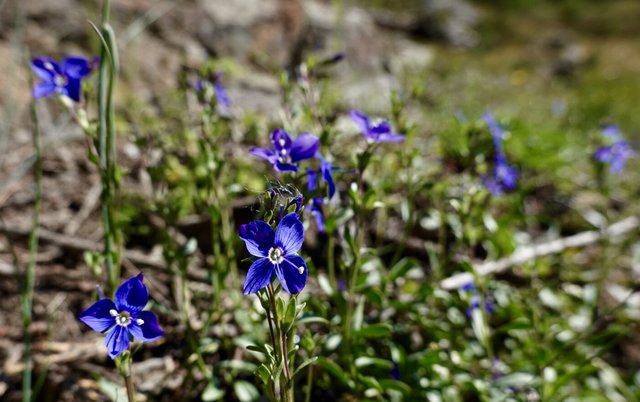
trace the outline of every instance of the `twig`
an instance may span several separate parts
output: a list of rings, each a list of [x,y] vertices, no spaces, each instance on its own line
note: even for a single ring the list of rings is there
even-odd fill
[[[485,262],[474,266],[476,276],[486,276],[502,272],[513,266],[525,263],[540,257],[558,253],[568,248],[583,247],[595,243],[604,238],[617,237],[638,228],[640,220],[637,216],[631,216],[615,223],[600,231],[587,231],[563,238],[553,240],[548,242],[521,247],[508,257],[495,261]],[[453,289],[458,288],[474,280],[474,274],[468,272],[456,274],[442,281],[439,285],[444,289]]]

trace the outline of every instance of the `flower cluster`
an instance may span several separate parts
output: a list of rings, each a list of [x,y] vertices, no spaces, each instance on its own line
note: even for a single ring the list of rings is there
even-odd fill
[[[44,57],[36,58],[32,60],[32,69],[35,74],[41,81],[35,84],[32,92],[33,98],[39,98],[58,94],[69,98],[76,102],[80,102],[82,80],[92,72],[93,63],[83,57],[71,56],[62,59],[60,63],[50,58]]]
[[[619,173],[623,169],[627,159],[634,157],[636,154],[628,142],[623,137],[618,127],[614,125],[608,125],[602,128],[602,135],[609,143],[598,148],[593,155],[594,159],[602,163],[609,164],[610,172],[613,173]]]
[[[486,175],[482,177],[482,182],[487,189],[495,196],[499,196],[515,188],[517,184],[518,172],[516,168],[507,162],[502,143],[503,139],[503,130],[492,115],[489,113],[484,113],[483,119],[489,128],[491,132],[493,140],[495,154],[494,165],[490,175]]]
[[[240,226],[239,231],[240,238],[244,241],[250,254],[259,258],[250,266],[243,288],[243,294],[249,294],[256,293],[270,284],[274,273],[285,291],[291,294],[297,294],[304,288],[309,274],[304,259],[297,254],[302,246],[304,238],[304,229],[297,213],[293,212],[286,215],[280,222],[275,230],[266,222],[257,220]]]
[[[143,342],[148,342],[156,340],[164,334],[154,313],[143,310],[150,298],[146,287],[143,283],[143,273],[140,274],[125,281],[116,291],[114,301],[104,297],[81,313],[79,319],[95,331],[106,333],[105,343],[109,356],[113,359],[128,349],[132,336]]]

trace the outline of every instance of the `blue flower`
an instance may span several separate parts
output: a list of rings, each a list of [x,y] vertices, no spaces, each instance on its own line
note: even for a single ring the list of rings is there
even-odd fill
[[[481,178],[483,184],[494,196],[498,196],[502,195],[506,192],[516,188],[518,176],[518,170],[507,162],[503,147],[503,130],[492,115],[487,112],[483,115],[483,119],[491,131],[494,146],[495,158],[494,165],[490,175],[486,175]]]
[[[32,60],[32,69],[41,82],[36,83],[32,91],[33,97],[38,98],[58,94],[69,97],[76,102],[80,101],[82,79],[90,74],[92,67],[92,63],[86,59],[79,57],[65,57],[59,64],[51,58],[41,57]]]
[[[618,173],[623,170],[626,160],[635,156],[636,152],[633,150],[628,142],[624,140],[620,131],[616,125],[607,125],[602,130],[602,135],[606,138],[608,138],[614,142],[600,147],[594,152],[594,159],[603,163],[609,164],[611,173]]]
[[[324,213],[323,215],[322,207],[326,202],[325,198],[321,197],[313,197],[311,205],[311,214],[315,219],[318,232],[323,233],[325,232]]]
[[[299,161],[311,158],[315,155],[320,145],[319,139],[314,135],[307,133],[302,133],[294,141],[284,129],[276,129],[271,134],[271,140],[273,145],[273,149],[262,148],[258,147],[253,147],[248,151],[253,155],[265,159],[273,165],[276,171],[282,172],[286,171],[293,172],[297,172],[298,168],[297,164]]]
[[[143,283],[143,275],[141,272],[138,276],[127,279],[115,292],[115,302],[107,298],[103,298],[95,303],[80,314],[79,319],[95,331],[106,333],[105,342],[109,356],[113,359],[119,355],[127,349],[131,340],[131,336],[143,342],[149,342],[157,339],[165,333],[158,324],[156,315],[152,312],[143,310],[149,299],[148,291]]]
[[[502,128],[497,122],[492,114],[488,112],[485,112],[482,118],[489,128],[491,132],[494,144],[494,147],[497,153],[501,154],[503,152],[502,148],[503,132]]]
[[[393,133],[390,125],[387,121],[383,121],[375,125],[373,125],[369,117],[365,114],[357,110],[352,110],[349,114],[352,119],[364,136],[366,140],[377,143],[386,142],[399,142],[404,141],[405,136],[401,134]]]
[[[339,168],[333,166],[331,162],[326,160],[319,152],[315,156],[321,163],[320,167],[319,172],[313,169],[309,168],[307,171],[307,188],[309,192],[313,192],[317,189],[318,173],[320,173],[322,178],[325,183],[327,183],[329,198],[330,200],[335,194],[336,188],[335,183],[333,177],[333,171]]]
[[[288,213],[280,222],[274,232],[270,225],[263,221],[255,221],[239,226],[239,236],[245,243],[250,254],[259,258],[250,266],[243,288],[243,294],[249,294],[255,293],[269,285],[275,273],[285,291],[291,294],[297,294],[304,288],[308,275],[307,267],[303,258],[297,255],[302,246],[304,238],[304,228],[296,213]]]
[[[231,106],[231,102],[226,90],[221,81],[222,81],[223,72],[219,71],[214,74],[212,79],[197,79],[195,86],[195,90],[206,99],[211,99],[211,89],[213,89],[213,94],[216,98],[216,102],[222,112],[228,112]]]

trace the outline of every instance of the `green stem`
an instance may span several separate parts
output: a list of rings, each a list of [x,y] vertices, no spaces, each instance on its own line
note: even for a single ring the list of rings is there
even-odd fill
[[[98,151],[99,155],[102,187],[102,209],[101,213],[104,235],[104,254],[108,280],[108,291],[111,295],[115,290],[119,275],[118,253],[115,249],[118,242],[114,206],[115,190],[117,186],[115,155],[115,118],[113,96],[118,67],[117,52],[113,31],[109,25],[110,9],[110,0],[104,0],[103,7],[103,25],[101,33],[104,40],[101,52],[101,60],[98,78]]]
[[[133,380],[130,373],[127,375],[123,376],[124,378],[126,389],[128,400],[130,402],[135,402],[136,400],[136,394],[134,385]]]
[[[308,371],[307,377],[306,392],[305,402],[309,402],[311,401],[311,397],[313,382],[313,363],[308,366],[307,372]]]
[[[338,291],[336,278],[335,273],[335,240],[334,233],[327,233],[327,266],[329,278],[330,285],[334,292]]]
[[[32,400],[32,341],[29,329],[33,319],[32,313],[36,263],[39,239],[38,232],[42,195],[41,187],[42,173],[41,138],[35,101],[31,102],[31,113],[33,128],[32,135],[35,152],[34,175],[35,187],[33,216],[32,225],[29,237],[29,262],[26,270],[22,298],[22,316],[24,340],[24,350],[23,361],[24,365],[22,383],[22,402],[28,402]]]

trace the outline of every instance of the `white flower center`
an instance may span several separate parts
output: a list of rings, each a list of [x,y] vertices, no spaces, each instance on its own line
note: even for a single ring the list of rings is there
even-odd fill
[[[109,312],[112,317],[115,317],[116,324],[122,326],[126,327],[127,326],[132,322],[132,319],[130,313],[126,311],[119,313],[114,309],[111,309]],[[139,319],[135,321],[140,325],[139,321],[143,321]]]
[[[285,147],[283,146],[287,143],[286,142],[285,140],[281,138],[281,139],[278,140],[279,145],[282,147]]]
[[[304,268],[305,267],[301,266],[297,268],[299,269],[298,270],[299,274],[301,274],[301,276],[304,272]]]
[[[283,249],[280,247],[273,247],[269,250],[268,255],[268,260],[274,264],[280,264],[284,259],[283,255],[284,253]]]
[[[66,77],[60,74],[56,74],[53,79],[55,85],[59,87],[63,86],[67,84],[67,80]]]

